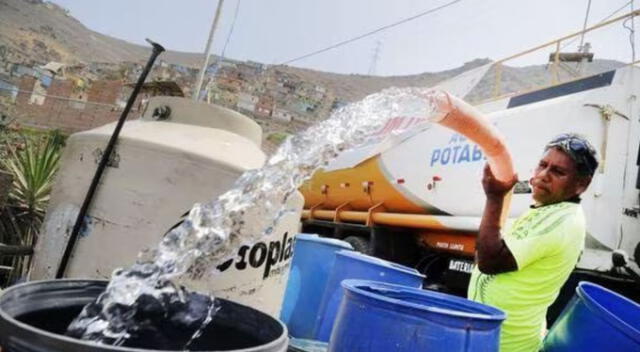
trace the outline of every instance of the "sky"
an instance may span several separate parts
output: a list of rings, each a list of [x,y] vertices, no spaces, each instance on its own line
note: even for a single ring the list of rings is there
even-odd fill
[[[224,0],[220,22],[214,37],[212,52],[221,55],[226,42],[225,57],[241,60],[251,60],[269,64],[279,64],[337,43],[451,3],[447,7],[351,43],[289,64],[294,66],[347,74],[406,75],[451,69],[477,58],[501,59],[582,29],[589,0],[418,0]],[[52,0],[69,10],[71,14],[92,30],[145,46],[144,38],[150,38],[171,50],[203,53],[218,1],[210,0]],[[610,29],[587,34],[584,42],[590,42],[597,58],[610,58],[630,62],[632,55],[628,32],[620,22]],[[640,1],[618,0],[592,0],[587,23],[593,25],[627,4],[616,16],[629,12]],[[514,65],[545,64],[549,53],[555,49],[551,48],[508,63]],[[565,45],[564,51],[575,51],[579,43],[579,39]]]

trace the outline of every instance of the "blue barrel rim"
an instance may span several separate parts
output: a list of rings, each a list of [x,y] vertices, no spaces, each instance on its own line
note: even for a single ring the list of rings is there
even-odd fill
[[[386,303],[411,309],[415,309],[427,313],[432,313],[460,318],[471,319],[483,321],[498,321],[503,322],[506,318],[506,313],[497,308],[459,297],[438,292],[419,289],[406,286],[390,284],[371,280],[359,280],[350,279],[342,281],[341,285],[349,295],[353,293]],[[488,313],[471,313],[458,311],[442,308],[422,305],[393,298],[361,289],[360,286],[374,287],[382,290],[415,294],[426,294],[428,291],[428,295],[434,298],[450,301],[461,304],[466,308],[473,309],[482,310]]]
[[[591,297],[585,289],[592,289],[604,292],[615,298],[637,307],[640,312],[640,304],[639,304],[616,292],[594,283],[587,281],[580,281],[576,289],[576,294],[587,308],[593,313],[608,323],[612,325],[624,334],[636,342],[640,343],[640,330],[635,328],[616,316],[608,309]]]
[[[425,280],[425,276],[415,269],[389,261],[357,252],[353,251],[339,250],[341,251],[336,252],[336,259],[340,257],[345,257],[349,259],[353,259],[369,263],[383,266],[398,271],[418,277]]]
[[[321,236],[314,234],[299,233],[295,236],[297,240],[307,241],[324,244],[342,248],[347,251],[353,251],[353,247],[348,243],[338,239],[321,237]]]

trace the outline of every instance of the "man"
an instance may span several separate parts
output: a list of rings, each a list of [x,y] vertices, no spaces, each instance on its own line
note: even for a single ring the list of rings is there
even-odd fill
[[[508,315],[502,326],[500,348],[502,352],[519,352],[538,351],[541,346],[547,308],[552,304],[577,262],[584,245],[585,233],[585,220],[579,197],[587,188],[598,165],[594,149],[586,139],[574,134],[564,134],[555,138],[545,147],[545,151],[530,181],[533,191],[534,205],[516,220],[507,232],[501,237],[500,216],[505,196],[518,180],[516,175],[510,182],[501,182],[495,179],[488,166],[484,169],[483,186],[487,198],[476,244],[476,267],[472,274],[468,293],[469,299],[500,308]]]

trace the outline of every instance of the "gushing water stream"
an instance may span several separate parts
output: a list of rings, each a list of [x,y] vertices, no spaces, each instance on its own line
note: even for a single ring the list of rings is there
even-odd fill
[[[209,203],[194,205],[185,221],[166,235],[156,249],[142,254],[132,267],[115,271],[106,290],[95,303],[88,305],[69,328],[70,335],[110,344],[121,345],[132,339],[153,332],[161,334],[178,326],[187,326],[183,335],[176,339],[185,348],[203,329],[217,310],[213,297],[193,293],[187,290],[189,280],[215,280],[216,265],[231,257],[241,245],[254,242],[271,233],[281,218],[293,210],[286,207],[289,198],[305,180],[344,150],[363,145],[393,117],[404,116],[426,118],[438,113],[434,98],[440,93],[418,88],[400,89],[392,88],[369,96],[362,100],[337,110],[331,117],[286,140],[261,169],[247,171],[238,179],[233,188]]]

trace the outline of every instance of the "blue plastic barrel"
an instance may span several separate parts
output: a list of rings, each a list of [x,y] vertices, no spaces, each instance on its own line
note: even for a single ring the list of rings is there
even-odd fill
[[[501,310],[462,298],[437,292],[371,281],[347,280],[342,283],[345,290],[345,298],[341,303],[329,345],[329,352],[353,352],[357,351],[378,352],[412,352],[417,351],[442,352],[495,352],[499,350],[500,327],[506,316]]]
[[[549,331],[544,343],[544,352],[583,351],[614,351],[618,352],[631,351],[640,351],[640,305],[612,291],[598,285],[584,281],[579,283],[574,296]]]
[[[418,288],[422,286],[424,276],[415,269],[356,252],[348,251],[341,251],[336,254],[335,262],[327,283],[318,314],[318,319],[315,328],[315,332],[314,339],[328,343],[340,303],[343,297],[343,290],[341,286],[342,281],[348,279],[356,279],[371,280],[390,283]]]
[[[329,274],[334,262],[335,254],[338,250],[353,249],[350,244],[341,240],[325,238],[309,234],[299,234],[296,238],[290,273],[284,297],[280,318],[287,326],[291,336],[299,338],[312,338],[314,326],[321,300]]]

